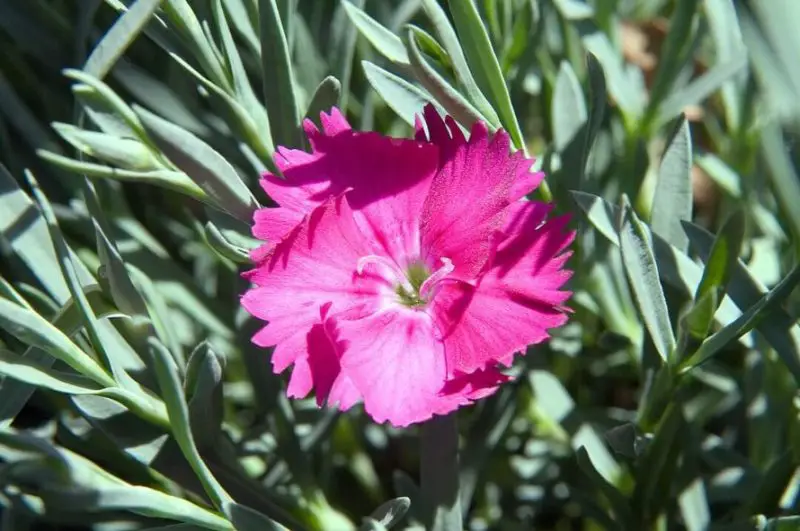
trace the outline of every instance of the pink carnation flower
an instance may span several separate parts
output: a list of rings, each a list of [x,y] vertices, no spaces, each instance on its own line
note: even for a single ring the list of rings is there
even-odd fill
[[[444,121],[431,105],[424,110],[425,126],[418,119],[416,140],[388,138],[372,132],[354,132],[337,108],[322,116],[322,132],[307,120],[304,125],[312,152],[280,148],[275,160],[285,179],[266,173],[260,183],[279,208],[262,208],[255,213],[254,236],[268,242],[252,253],[256,268],[244,274],[254,285],[241,299],[248,313],[269,323],[252,338],[255,345],[274,348],[272,363],[276,373],[293,366],[287,392],[290,397],[305,398],[313,389],[318,403],[348,409],[360,400],[373,420],[404,426],[444,414],[494,392],[507,378],[498,369],[511,364],[515,354],[549,337],[548,330],[566,323],[568,309],[562,306],[571,294],[561,289],[572,273],[564,269],[574,232],[566,231],[567,216],[548,219],[550,205],[522,200],[544,177],[529,171],[533,161],[510,151],[509,137],[503,130],[491,135],[483,123],[474,124],[468,141],[450,116]]]

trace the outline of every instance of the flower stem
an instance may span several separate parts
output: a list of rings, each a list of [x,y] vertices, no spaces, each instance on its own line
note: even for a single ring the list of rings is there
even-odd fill
[[[435,416],[421,426],[420,437],[420,475],[421,489],[426,511],[426,529],[433,531],[462,531],[463,527],[459,488],[458,438],[457,417],[455,412],[445,416]]]

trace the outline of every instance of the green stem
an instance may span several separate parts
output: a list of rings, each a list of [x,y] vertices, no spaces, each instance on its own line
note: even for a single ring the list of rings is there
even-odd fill
[[[431,531],[462,531],[463,527],[459,488],[459,473],[458,450],[459,437],[456,412],[446,416],[435,416],[420,427],[420,473],[421,491],[427,511],[425,528]]]

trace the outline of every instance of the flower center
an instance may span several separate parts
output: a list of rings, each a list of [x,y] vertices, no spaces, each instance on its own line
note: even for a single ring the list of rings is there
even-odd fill
[[[423,262],[414,262],[404,271],[392,261],[384,257],[373,255],[360,258],[357,265],[357,272],[361,275],[367,265],[375,265],[386,272],[383,276],[393,284],[398,303],[410,308],[417,308],[424,307],[435,296],[435,288],[455,269],[449,258],[441,258],[443,265],[433,273]]]
[[[421,295],[421,287],[430,276],[430,272],[424,264],[418,263],[413,263],[407,270],[404,275],[407,282],[400,282],[395,285],[395,292],[398,297],[401,304],[408,307],[416,307],[423,306],[425,303]]]

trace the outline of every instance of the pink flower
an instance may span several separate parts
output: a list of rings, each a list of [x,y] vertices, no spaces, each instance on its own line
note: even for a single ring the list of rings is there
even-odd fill
[[[307,120],[304,126],[313,152],[280,148],[275,160],[285,179],[265,173],[261,186],[279,206],[256,211],[253,235],[268,242],[252,253],[256,268],[244,274],[254,285],[241,299],[246,311],[269,323],[252,338],[257,346],[275,347],[271,362],[276,373],[293,366],[287,394],[300,399],[314,390],[317,401],[347,409],[360,400],[373,419],[402,427],[444,414],[494,392],[507,378],[498,369],[511,364],[515,354],[549,337],[548,331],[565,323],[568,311],[563,305],[571,294],[561,289],[572,273],[564,269],[574,232],[566,231],[567,217],[548,218],[551,206],[522,199],[541,182],[543,174],[529,172],[532,162],[520,152],[511,154],[509,137],[503,130],[491,135],[483,123],[474,124],[468,141],[450,116],[444,121],[430,105],[424,111],[426,130],[418,119],[416,140],[388,138],[372,132],[354,132],[338,110],[322,115],[322,132]]]

